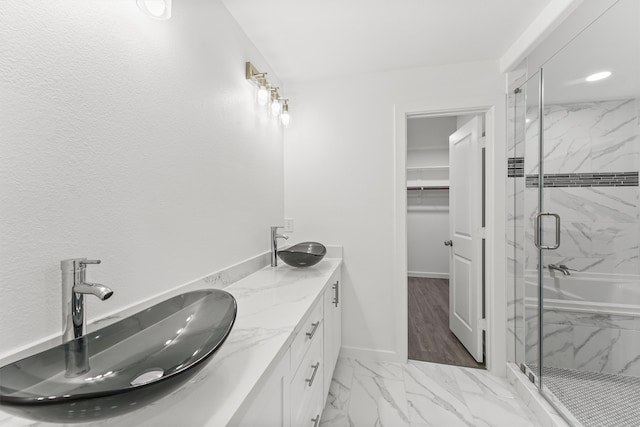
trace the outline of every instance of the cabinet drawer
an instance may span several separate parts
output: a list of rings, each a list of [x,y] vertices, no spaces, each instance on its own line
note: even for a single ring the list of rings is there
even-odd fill
[[[308,422],[300,424],[301,426],[318,427],[320,424],[320,418],[323,412],[324,407],[323,402],[322,394],[324,394],[317,389],[313,397],[311,404],[307,412],[308,416]],[[305,421],[304,419],[301,421]]]
[[[319,301],[313,309],[310,314],[302,323],[302,328],[300,329],[291,345],[291,372],[296,373],[301,362],[311,345],[317,341],[322,341],[321,333],[323,328],[322,320],[323,318],[322,310],[323,306],[322,301]]]
[[[298,426],[311,425],[310,419],[316,416],[311,417],[311,412],[315,411],[319,401],[321,406],[322,399],[324,370],[322,356],[322,330],[319,330],[311,345],[291,383],[290,391],[291,401],[291,426]]]

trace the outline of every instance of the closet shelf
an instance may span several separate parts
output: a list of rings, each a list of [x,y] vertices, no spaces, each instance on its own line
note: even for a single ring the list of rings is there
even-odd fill
[[[419,167],[407,168],[406,178],[409,185],[422,186],[448,186],[449,176],[449,166],[430,166],[428,167]]]
[[[417,171],[422,170],[448,170],[450,166],[446,165],[441,165],[437,166],[430,166],[412,167],[408,167],[405,169],[409,170],[413,170]]]
[[[425,190],[449,190],[449,187],[447,186],[424,186],[422,187],[407,187],[408,192],[409,191],[413,191],[420,190],[420,191]]]
[[[414,181],[407,181],[407,190],[420,190],[441,189],[449,189],[449,180],[416,180]]]

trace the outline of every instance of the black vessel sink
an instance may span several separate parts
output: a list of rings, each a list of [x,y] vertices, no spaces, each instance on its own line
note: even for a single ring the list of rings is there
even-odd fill
[[[303,242],[282,250],[278,251],[278,256],[287,264],[294,267],[305,267],[312,266],[321,261],[326,254],[326,247],[320,243],[316,242]]]
[[[138,408],[175,390],[203,367],[208,359],[220,348],[230,332],[236,317],[237,307],[235,299],[226,291],[210,289],[190,292],[176,296],[97,331],[0,368],[0,407],[7,412],[32,419],[54,422],[86,422],[116,416]]]

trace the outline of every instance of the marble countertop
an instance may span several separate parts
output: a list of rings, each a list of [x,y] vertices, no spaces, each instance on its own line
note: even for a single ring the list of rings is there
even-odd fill
[[[301,322],[316,302],[322,298],[322,294],[332,274],[340,267],[342,260],[338,258],[326,258],[315,266],[299,270],[282,264],[276,268],[266,267],[224,288],[236,298],[238,305],[238,312],[235,324],[225,344],[206,366],[184,385],[168,395],[145,407],[122,416],[95,422],[76,425],[118,427],[143,426],[223,426],[228,424],[245,401],[275,366],[279,358],[286,350],[301,326]],[[0,427],[46,426],[61,425],[33,421],[15,417],[0,411]]]

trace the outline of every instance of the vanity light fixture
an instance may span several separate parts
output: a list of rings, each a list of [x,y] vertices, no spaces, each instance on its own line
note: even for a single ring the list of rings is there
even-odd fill
[[[172,0],[136,0],[138,7],[146,14],[150,17],[154,19],[161,20],[168,20],[171,16]]]
[[[271,114],[274,117],[278,117],[280,114],[282,110],[282,105],[280,100],[277,96],[277,87],[275,91],[275,96],[272,100],[271,107],[270,106]]]
[[[593,82],[605,79],[611,76],[612,73],[609,71],[602,71],[588,76],[585,80],[588,82]]]
[[[283,99],[282,112],[280,116],[281,124],[286,128],[289,126],[291,118],[288,111],[288,101],[287,99]]]
[[[258,81],[259,87],[257,94],[257,101],[260,106],[264,106],[267,104],[269,97],[269,91],[265,82],[266,80],[263,78]]]
[[[256,101],[260,106],[264,106],[268,105],[269,114],[274,117],[280,117],[280,121],[283,126],[287,127],[290,121],[290,116],[288,110],[288,99],[285,99],[280,96],[278,87],[274,87],[266,78],[267,72],[261,73],[251,62],[246,62],[245,67],[245,78],[257,86],[257,90]]]

